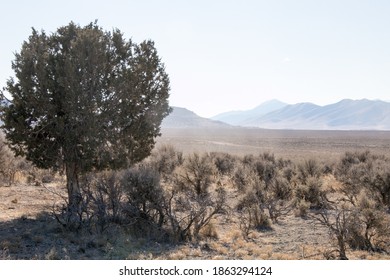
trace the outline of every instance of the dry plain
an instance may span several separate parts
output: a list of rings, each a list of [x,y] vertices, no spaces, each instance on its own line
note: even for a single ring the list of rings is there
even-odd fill
[[[62,203],[65,192],[63,178],[57,175],[51,183],[28,183],[21,175],[13,185],[0,187],[0,259],[322,259],[334,257],[335,245],[329,234],[328,229],[312,220],[299,217],[291,213],[283,217],[267,231],[252,231],[245,239],[239,227],[240,217],[231,212],[227,215],[216,216],[201,241],[176,244],[152,241],[146,238],[132,238],[122,228],[113,226],[102,234],[66,232],[57,222],[52,215],[53,207]],[[340,159],[346,151],[363,151],[368,150],[372,153],[390,156],[390,132],[378,131],[319,131],[273,130],[232,128],[223,130],[191,129],[163,129],[161,137],[157,139],[157,148],[168,143],[185,154],[211,152],[222,152],[240,156],[251,154],[255,155],[266,152],[274,154],[276,158],[291,159],[294,163],[313,158],[325,164],[332,164]],[[371,252],[355,250],[348,250],[348,258],[353,259],[390,259],[388,252]],[[327,175],[322,178],[326,187],[335,188],[338,183],[333,176]],[[228,193],[228,203],[234,206],[238,195],[234,190]],[[229,179],[224,177],[221,185],[231,188]]]
[[[198,152],[224,152],[240,156],[248,154],[256,154],[266,152],[270,152],[274,154],[278,157],[293,159],[300,159],[315,157],[318,159],[329,160],[337,159],[347,151],[360,151],[369,150],[375,153],[390,155],[390,131],[356,131],[292,130],[274,130],[251,128],[243,128],[233,127],[225,129],[163,129],[162,136],[158,140],[157,144],[171,144],[185,153]]]

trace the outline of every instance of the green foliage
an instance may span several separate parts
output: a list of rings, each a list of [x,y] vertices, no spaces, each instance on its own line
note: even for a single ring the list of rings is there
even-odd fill
[[[65,165],[67,172],[69,199],[78,205],[76,197],[80,195],[78,183],[78,175],[91,170],[116,169],[126,167],[147,157],[155,145],[155,137],[159,135],[161,121],[171,111],[168,105],[169,89],[169,80],[152,41],[145,41],[137,45],[130,40],[126,41],[120,31],[105,32],[95,22],[83,27],[70,23],[49,35],[34,29],[30,37],[23,44],[21,51],[16,54],[12,66],[16,78],[8,80],[6,90],[13,98],[9,105],[2,101],[2,112],[3,128],[12,149],[18,155],[22,155],[41,168],[59,168]]]

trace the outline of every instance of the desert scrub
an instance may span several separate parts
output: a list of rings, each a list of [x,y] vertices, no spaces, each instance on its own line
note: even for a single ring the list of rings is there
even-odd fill
[[[240,228],[242,232],[244,238],[247,239],[250,233],[254,230],[268,230],[272,229],[271,222],[269,217],[265,211],[266,207],[265,200],[266,199],[265,192],[265,187],[264,183],[258,177],[254,177],[246,191],[240,198],[235,208],[239,218],[240,222]]]
[[[313,159],[308,159],[304,161],[304,162],[297,165],[298,174],[297,175],[298,179],[304,184],[306,184],[306,181],[310,178],[320,178],[323,174],[323,167],[319,164],[317,160]]]
[[[321,179],[317,177],[309,177],[304,181],[307,183],[297,185],[294,190],[295,196],[296,201],[301,203],[305,202],[309,203],[311,209],[327,209],[329,203],[326,195],[328,191],[323,188],[323,184]]]
[[[309,211],[310,207],[310,203],[303,199],[299,199],[295,201],[295,210],[294,212],[296,217],[307,218],[308,216]]]
[[[273,154],[267,153],[263,153],[257,158],[253,164],[253,167],[260,179],[265,183],[265,187],[267,188],[272,181],[276,177],[278,169],[278,166],[275,158]]]
[[[342,183],[342,191],[353,204],[356,201],[359,194],[363,190],[379,203],[390,209],[390,159],[380,155],[372,154],[368,151],[360,153],[354,152],[356,153],[347,152],[341,159],[337,167],[335,174],[336,178]]]
[[[387,247],[388,237],[390,233],[390,218],[385,208],[379,203],[373,199],[363,190],[359,195],[355,204],[352,208],[353,209],[352,216],[353,217],[352,221],[348,226],[348,235],[347,242],[352,249],[356,249],[370,251],[384,251],[388,249]]]
[[[215,152],[210,154],[210,156],[218,172],[222,175],[227,175],[232,173],[237,162],[236,158],[231,155],[227,153],[217,153]]]
[[[162,178],[167,179],[171,175],[175,168],[183,164],[184,160],[184,157],[182,152],[176,150],[173,146],[169,145],[162,145],[152,152],[151,156],[149,158],[149,162],[152,167],[159,173]]]
[[[124,206],[123,212],[133,235],[140,236],[148,236],[154,238],[158,237],[158,235],[163,234],[162,230],[165,222],[165,218],[166,214],[164,190],[160,183],[160,176],[158,172],[150,166],[142,164],[127,170],[123,174],[121,180],[122,187],[124,191],[126,199]]]
[[[284,216],[288,215],[293,208],[293,193],[291,184],[288,180],[281,176],[276,176],[274,180],[273,180],[265,191],[263,196],[264,198],[264,206],[268,211],[269,217],[274,223],[278,222],[278,219]]]
[[[194,153],[186,158],[182,168],[178,169],[175,175],[175,185],[183,190],[187,189],[195,192],[197,196],[208,193],[208,189],[213,182],[213,176],[216,172],[213,164],[210,158],[207,154],[199,155],[198,153]]]
[[[17,172],[23,172],[25,167],[29,167],[29,165],[23,157],[16,157],[9,147],[7,145],[3,135],[0,131],[0,182],[4,185],[11,186],[15,181],[15,176]]]
[[[246,165],[244,165],[240,163],[238,163],[235,167],[235,168],[232,174],[231,179],[232,184],[237,191],[239,192],[243,192],[246,190],[247,186],[251,184],[253,179],[257,178],[257,176],[254,170]]]
[[[182,167],[175,170],[173,183],[170,188],[170,192],[167,197],[167,204],[168,222],[175,240],[180,241],[195,241],[200,239],[200,232],[207,226],[208,226],[214,217],[226,213],[226,191],[222,186],[212,187],[214,180],[214,167],[209,156],[205,154],[201,156],[196,153],[187,157]]]

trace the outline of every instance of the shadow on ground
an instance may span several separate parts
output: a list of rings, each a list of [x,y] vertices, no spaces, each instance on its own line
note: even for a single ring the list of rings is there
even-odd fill
[[[42,212],[34,219],[24,217],[4,222],[0,222],[0,259],[36,259],[40,260],[53,259],[69,259],[73,260],[90,259],[94,260],[101,259],[136,259],[155,258],[174,249],[174,245],[167,243],[161,243],[141,238],[136,239],[127,234],[125,228],[113,225],[101,234],[93,234],[87,231],[71,232],[63,228],[56,220],[51,213]]]

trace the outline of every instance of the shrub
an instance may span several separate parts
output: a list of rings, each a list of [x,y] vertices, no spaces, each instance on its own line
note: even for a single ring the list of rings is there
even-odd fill
[[[150,157],[150,162],[154,169],[158,171],[161,176],[165,179],[171,175],[175,168],[183,164],[184,160],[182,152],[176,151],[174,147],[170,145],[162,145],[153,152]]]
[[[329,203],[326,196],[326,192],[323,188],[321,179],[314,177],[308,177],[306,180],[306,184],[302,184],[298,185],[295,189],[295,196],[298,201],[305,201],[310,203],[310,209],[318,209],[327,208]]]
[[[303,218],[307,218],[308,214],[308,211],[310,207],[310,203],[303,199],[300,199],[295,202],[295,216]]]
[[[370,189],[377,201],[389,209],[390,209],[390,160],[376,160],[373,164],[371,177],[367,180],[368,182],[367,187]]]
[[[315,219],[328,228],[330,236],[336,240],[337,244],[337,250],[339,254],[339,260],[347,260],[348,258],[346,254],[347,251],[348,227],[353,220],[350,209],[344,205],[338,205],[331,210],[325,209],[321,209],[321,211],[317,212],[315,216],[314,215]]]
[[[292,202],[292,189],[291,185],[288,180],[278,175],[272,182],[269,187],[265,190],[264,195],[264,203],[263,201],[264,206],[268,211],[270,219],[274,222],[277,222],[279,218],[286,215],[291,211],[293,203]]]
[[[58,206],[53,210],[53,214],[57,221],[66,229],[72,231],[81,231],[86,230],[90,232],[102,233],[110,227],[114,223],[120,224],[123,222],[122,218],[122,200],[123,196],[122,187],[120,183],[120,174],[116,172],[107,172],[96,173],[92,172],[84,176],[80,181],[80,188],[81,192],[80,201],[80,205],[72,211],[69,211],[68,207],[68,203],[64,197],[64,204]]]
[[[270,191],[275,199],[282,200],[290,200],[292,196],[292,189],[291,185],[288,180],[281,176],[277,176],[273,182],[272,182]]]
[[[314,216],[321,224],[327,227],[330,231],[331,235],[337,242],[340,259],[347,259],[346,252],[347,248],[371,251],[381,251],[386,250],[387,243],[390,230],[390,219],[389,215],[380,203],[371,198],[372,196],[363,189],[357,197],[356,201],[352,201],[339,194],[333,201],[327,200],[329,203],[327,208],[323,208],[316,212]]]
[[[226,191],[220,187],[214,190],[208,190],[207,194],[198,195],[194,192],[188,191],[184,191],[180,187],[179,189],[175,188],[171,190],[171,194],[169,197],[167,205],[168,221],[172,236],[175,241],[199,240],[201,230],[208,226],[209,224],[216,215],[224,214],[226,211]]]
[[[231,174],[233,170],[236,163],[236,159],[231,155],[227,153],[211,153],[211,155],[210,155],[217,170],[217,171],[223,175]]]
[[[73,211],[77,216],[77,220],[69,215],[70,211],[67,210],[67,203],[56,209],[55,216],[58,222],[63,225],[66,229],[79,231],[84,229],[90,231],[101,233],[114,224],[125,225],[134,235],[153,238],[158,238],[164,223],[165,211],[164,207],[165,205],[164,194],[160,184],[158,172],[148,166],[139,165],[130,169],[119,172],[108,171],[97,173],[92,172],[85,176],[81,182],[80,186],[81,192],[81,202],[79,207]]]
[[[367,151],[362,153],[346,153],[338,165],[335,174],[336,178],[342,183],[342,191],[352,203],[355,203],[360,192],[363,190],[379,203],[390,209],[390,160],[382,156],[374,155]]]
[[[253,164],[255,170],[260,179],[264,181],[266,187],[268,187],[272,180],[276,177],[278,168],[277,163],[273,154],[268,153],[264,153],[259,156],[259,157]]]
[[[89,227],[94,226],[98,232],[103,232],[109,227],[112,222],[121,223],[122,221],[122,200],[124,195],[120,181],[120,174],[113,172],[104,172],[97,174],[90,174],[89,179],[82,188],[83,192],[84,200],[90,203],[90,205],[86,205],[90,221],[88,221]]]
[[[277,168],[275,164],[271,162],[269,162],[257,161],[255,167],[258,175],[264,182],[267,188],[269,186],[271,182],[275,177],[277,172]]]
[[[287,166],[282,169],[282,176],[290,183],[292,183],[293,179],[296,174],[296,173],[294,168],[290,166]]]
[[[270,219],[266,214],[263,207],[262,198],[259,192],[256,192],[253,188],[241,198],[236,206],[236,210],[238,211],[240,223],[240,228],[242,232],[245,239],[247,239],[249,235],[252,230],[257,230],[261,231],[266,230],[272,230]]]
[[[309,159],[302,162],[304,163],[298,164],[298,178],[301,182],[305,184],[307,179],[311,177],[318,178],[322,175],[322,169],[319,163],[314,159]]]
[[[226,192],[222,187],[210,188],[213,182],[214,166],[211,161],[209,156],[205,154],[201,156],[197,153],[187,157],[182,167],[176,170],[174,183],[171,189],[171,193],[167,200],[167,206],[168,219],[174,238],[179,241],[190,240],[197,240],[200,238],[199,234],[202,229],[208,225],[215,216],[225,213],[226,209]]]
[[[21,157],[16,158],[13,153],[6,144],[5,141],[4,137],[1,133],[0,135],[0,180],[8,186],[14,183],[15,177],[15,175],[18,169],[19,164],[24,161]]]
[[[357,249],[371,251],[378,251],[386,249],[383,246],[386,239],[390,232],[389,229],[390,222],[388,214],[384,210],[381,205],[374,201],[370,197],[366,192],[362,191],[359,195],[357,202],[353,209],[351,222],[348,226],[348,235],[347,242],[352,249]]]
[[[121,180],[122,187],[126,197],[126,202],[124,205],[124,212],[128,223],[135,234],[144,237],[147,232],[154,237],[154,235],[159,233],[163,226],[165,221],[165,202],[164,191],[160,183],[160,177],[157,171],[148,166],[142,165],[126,170],[123,174]]]
[[[226,210],[226,193],[222,186],[214,188],[213,181],[214,171],[212,163],[208,155],[201,156],[194,154],[186,159],[183,165],[175,169],[171,179],[165,181],[166,185],[161,185],[160,175],[151,161],[147,164],[140,164],[132,168],[119,172],[92,173],[86,176],[81,187],[82,191],[80,207],[72,212],[72,221],[65,206],[61,209],[57,209],[56,218],[65,228],[72,230],[86,229],[90,231],[103,232],[114,223],[125,226],[128,232],[137,237],[145,237],[156,240],[165,241],[177,241],[199,240],[201,231],[207,227],[216,215],[224,214]],[[77,216],[77,222],[74,218],[75,212]]]
[[[212,177],[215,173],[214,165],[212,163],[209,156],[205,154],[201,156],[195,153],[186,158],[182,168],[176,173],[175,183],[179,188],[190,190],[191,192],[195,192],[198,197],[203,194],[206,195],[210,186],[212,182]]]
[[[245,165],[239,164],[237,164],[233,172],[232,171],[232,176],[231,178],[233,186],[240,192],[244,192],[246,188],[251,182],[253,178],[257,177],[256,173],[249,167]]]
[[[242,159],[242,164],[245,165],[252,166],[255,160],[254,156],[252,154],[249,154],[245,155]]]

